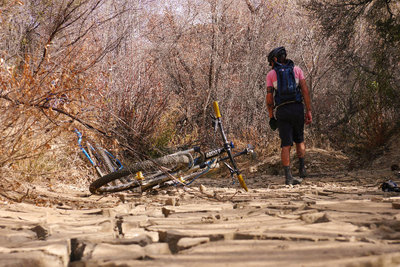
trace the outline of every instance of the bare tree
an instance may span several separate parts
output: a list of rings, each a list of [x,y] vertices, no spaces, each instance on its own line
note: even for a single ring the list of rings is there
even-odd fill
[[[0,158],[0,167],[8,165],[33,156],[37,156],[48,149],[53,138],[65,130],[62,126],[67,126],[72,121],[78,121],[90,127],[91,122],[85,122],[84,112],[87,105],[87,93],[96,90],[95,82],[96,78],[91,71],[93,66],[109,52],[117,47],[121,39],[120,37],[102,42],[95,42],[101,38],[95,36],[96,30],[125,12],[124,8],[104,12],[105,1],[99,0],[92,0],[80,1],[70,0],[61,2],[53,1],[7,1],[1,6],[3,26],[0,31],[1,62],[0,71],[0,108],[2,112],[0,120],[1,143],[2,151]]]
[[[166,74],[166,84],[177,96],[179,108],[182,112],[181,118],[177,121],[189,131],[200,131],[201,135],[207,137],[204,131],[209,123],[208,115],[211,111],[211,101],[220,100],[226,118],[230,122],[227,127],[229,131],[241,134],[247,131],[265,132],[265,92],[266,58],[273,40],[278,38],[280,32],[271,30],[277,23],[271,25],[271,19],[275,13],[282,12],[277,0],[268,5],[263,1],[257,2],[244,1],[238,2],[216,1],[188,1],[178,13],[167,9],[163,15],[155,16],[148,28],[149,32],[148,37],[153,46],[152,54],[159,64],[161,72]]]
[[[341,136],[342,140],[350,140],[361,145],[368,150],[372,147],[377,147],[385,143],[392,130],[400,125],[392,121],[399,121],[398,112],[399,107],[397,99],[400,95],[398,68],[394,67],[399,60],[400,40],[395,32],[399,30],[399,6],[392,1],[381,0],[377,1],[328,1],[312,0],[306,1],[305,6],[320,23],[322,31],[322,37],[332,42],[332,59],[340,69],[342,74],[341,85],[342,89],[337,92],[341,94],[341,103],[338,101],[336,108],[342,111],[337,114],[336,119],[331,121],[331,128],[339,129],[346,136]]]

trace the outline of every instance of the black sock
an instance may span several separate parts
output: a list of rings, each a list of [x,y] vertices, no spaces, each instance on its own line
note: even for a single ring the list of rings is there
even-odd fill
[[[304,158],[299,158],[299,169],[301,170],[305,168],[305,162]]]
[[[293,179],[290,168],[290,166],[284,166],[283,169],[284,167],[285,175],[286,179],[291,179],[289,180]]]

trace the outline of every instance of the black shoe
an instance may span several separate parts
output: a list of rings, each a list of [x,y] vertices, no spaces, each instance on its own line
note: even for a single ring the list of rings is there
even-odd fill
[[[301,168],[299,171],[299,177],[301,178],[305,178],[307,175],[306,169],[305,168]]]
[[[284,167],[285,177],[285,183],[286,185],[290,185],[293,184],[293,177],[291,173],[290,168],[289,166],[284,166],[283,169]]]
[[[305,162],[304,158],[299,158],[299,176],[302,178],[306,177],[307,175],[305,167]]]
[[[296,185],[301,183],[302,181],[302,179],[300,178],[294,178],[291,173],[290,168],[290,167],[286,166],[288,167],[284,167],[285,175],[285,184],[288,185]]]
[[[286,185],[296,185],[301,184],[303,180],[302,178],[298,178],[292,177],[290,178],[286,177],[285,182]]]
[[[400,192],[400,188],[398,187],[396,183],[390,180],[386,182],[385,182],[381,185],[382,191],[387,192]]]
[[[303,180],[302,178],[293,178],[293,180],[292,184],[294,185],[301,184]]]

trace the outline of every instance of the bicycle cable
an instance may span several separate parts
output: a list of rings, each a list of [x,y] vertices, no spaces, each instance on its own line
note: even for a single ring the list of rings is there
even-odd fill
[[[216,159],[212,159],[208,164],[207,162],[207,166],[206,170],[205,170],[199,174],[188,183],[184,184],[187,186],[191,184],[198,178],[206,173],[211,169],[211,165],[215,162]]]

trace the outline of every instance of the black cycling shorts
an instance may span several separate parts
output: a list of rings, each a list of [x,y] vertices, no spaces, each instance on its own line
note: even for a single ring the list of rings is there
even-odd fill
[[[304,108],[302,103],[291,103],[280,106],[277,110],[276,115],[278,122],[279,135],[281,140],[281,147],[288,146],[292,146],[293,142],[300,143],[304,141]]]

